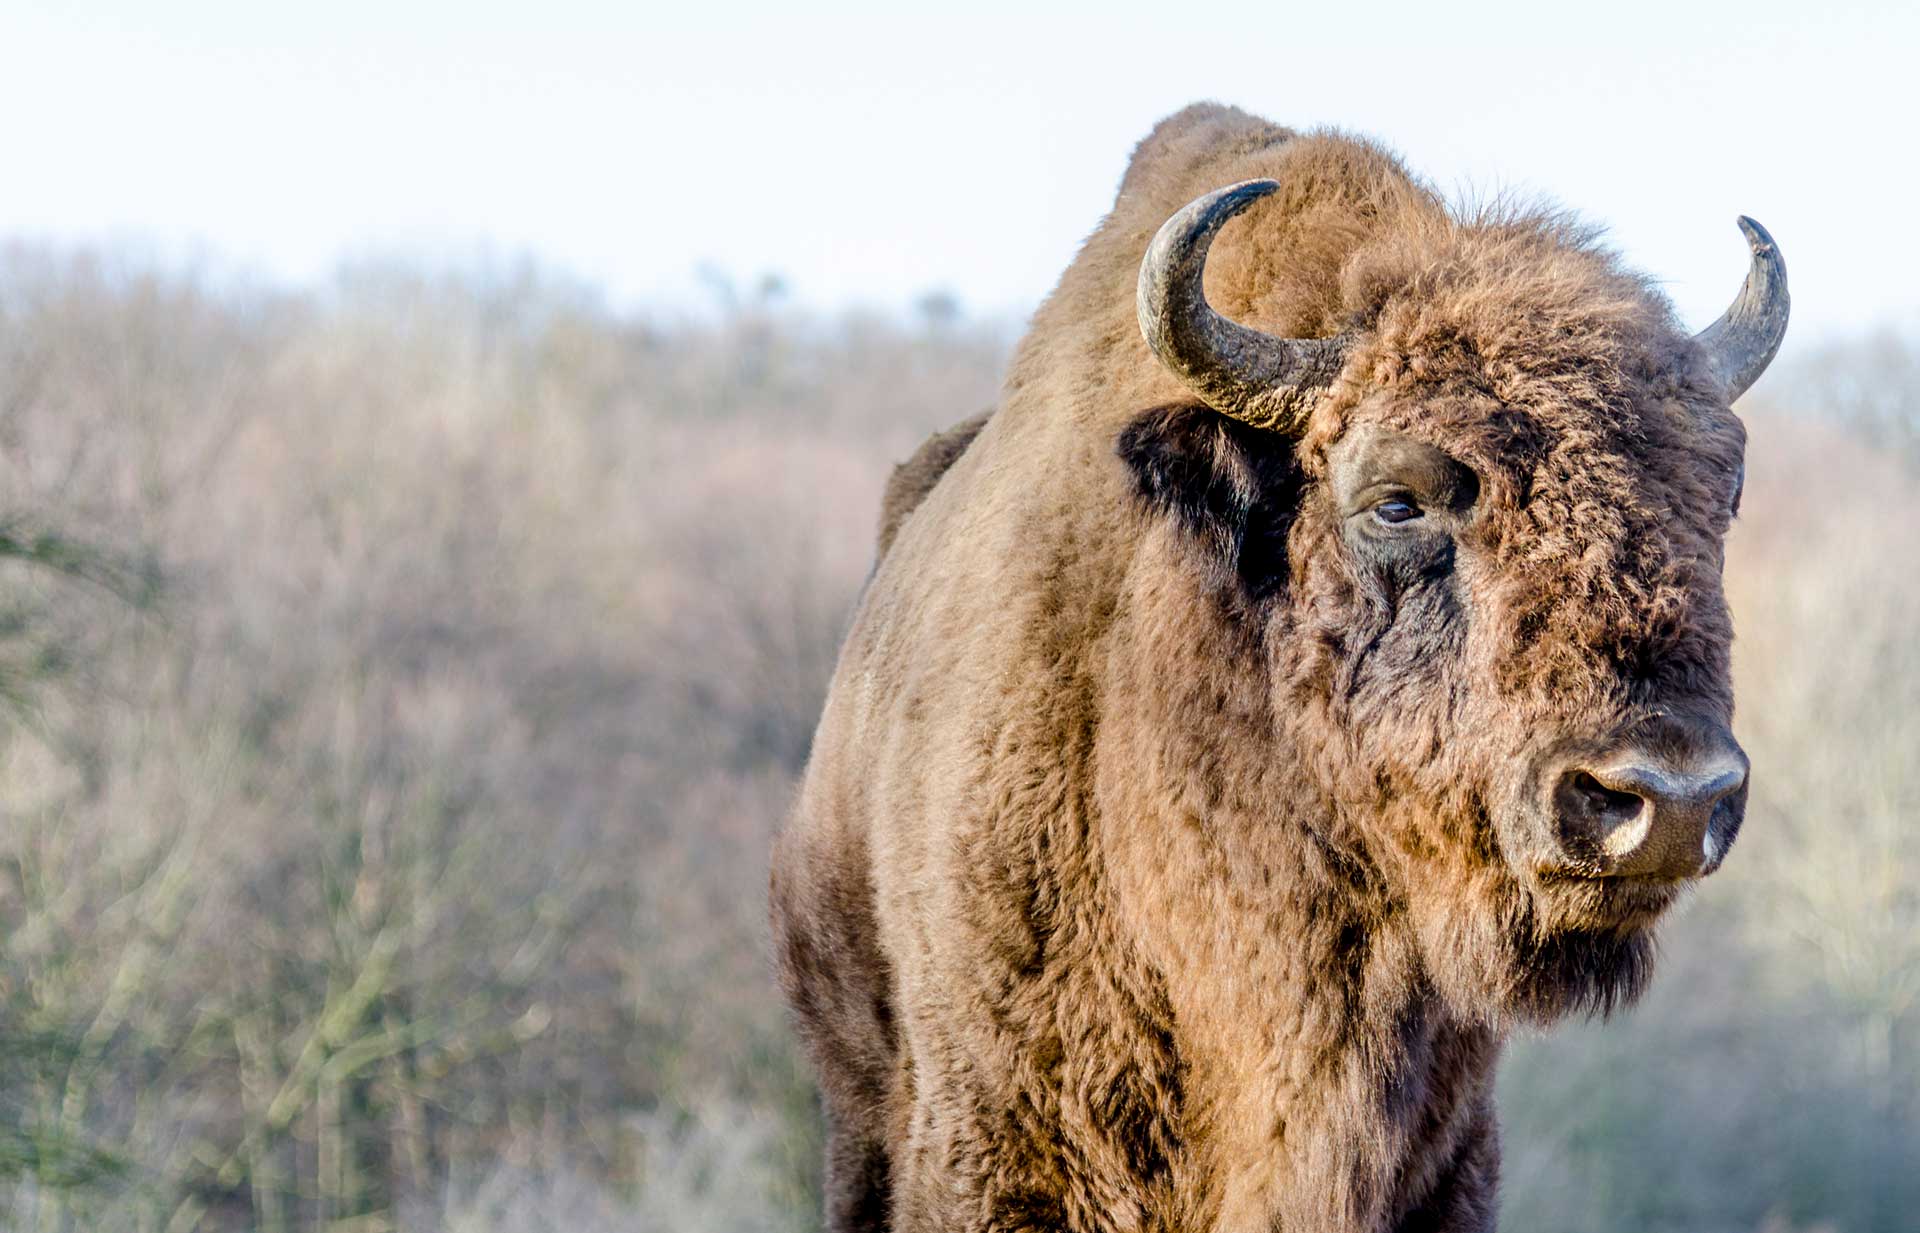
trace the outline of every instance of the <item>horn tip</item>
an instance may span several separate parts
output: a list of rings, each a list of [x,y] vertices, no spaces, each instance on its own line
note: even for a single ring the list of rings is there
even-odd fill
[[[1256,178],[1229,186],[1215,195],[1214,200],[1217,205],[1238,207],[1269,195],[1278,190],[1280,185],[1277,180],[1269,178]]]
[[[1748,242],[1751,250],[1757,254],[1777,248],[1773,238],[1766,228],[1750,216],[1740,215],[1737,219],[1737,224]]]

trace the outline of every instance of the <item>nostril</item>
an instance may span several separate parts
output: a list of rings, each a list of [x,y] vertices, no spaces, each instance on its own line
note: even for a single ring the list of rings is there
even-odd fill
[[[1637,793],[1608,787],[1588,771],[1574,771],[1570,786],[1586,807],[1586,811],[1597,820],[1619,824],[1629,822],[1638,817],[1645,804],[1644,798]]]
[[[1653,812],[1645,795],[1608,784],[1592,771],[1577,769],[1564,772],[1554,792],[1556,824],[1560,841],[1569,855],[1588,860],[1615,861],[1644,843]]]

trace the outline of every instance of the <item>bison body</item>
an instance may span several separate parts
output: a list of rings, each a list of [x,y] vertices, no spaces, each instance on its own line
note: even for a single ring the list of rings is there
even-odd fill
[[[1739,825],[1746,770],[1733,742],[1721,542],[1737,500],[1744,436],[1727,403],[1753,366],[1726,335],[1756,329],[1752,310],[1712,338],[1679,331],[1663,298],[1563,217],[1513,212],[1457,217],[1377,147],[1341,135],[1298,135],[1228,108],[1201,105],[1164,121],[1136,152],[1115,204],[1033,320],[993,414],[931,441],[889,486],[879,561],[842,652],[793,820],[777,845],[772,910],[782,981],[822,1080],[829,1126],[828,1223],[833,1230],[1473,1230],[1491,1228],[1498,1155],[1492,1076],[1509,1029],[1631,999],[1648,976],[1654,921],[1689,882],[1718,866]],[[1206,300],[1228,322],[1197,350],[1148,303],[1201,313],[1139,272],[1158,230],[1198,197],[1243,181],[1273,182],[1200,241]],[[1238,395],[1224,368],[1257,334],[1302,343]],[[1177,283],[1182,249],[1157,268]]]

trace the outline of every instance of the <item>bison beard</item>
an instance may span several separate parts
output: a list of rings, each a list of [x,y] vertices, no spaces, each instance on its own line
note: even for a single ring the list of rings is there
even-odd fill
[[[1717,867],[1741,822],[1746,764],[1730,737],[1729,624],[1718,578],[1745,438],[1727,403],[1765,367],[1785,322],[1784,269],[1754,224],[1754,272],[1730,314],[1696,339],[1678,329],[1664,300],[1558,215],[1511,213],[1458,218],[1373,146],[1337,135],[1299,136],[1230,109],[1202,105],[1164,121],[1136,152],[1115,206],[1035,318],[994,412],[932,439],[888,485],[877,565],[842,654],[793,821],[777,845],[772,902],[782,981],[821,1077],[828,1119],[828,1225],[835,1230],[1459,1230],[1491,1228],[1498,1155],[1491,1079],[1509,1028],[1631,1001],[1649,977],[1655,920],[1689,882]]]

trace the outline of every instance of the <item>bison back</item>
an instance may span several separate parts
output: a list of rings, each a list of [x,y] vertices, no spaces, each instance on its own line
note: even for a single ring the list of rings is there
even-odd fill
[[[992,413],[988,410],[929,437],[907,461],[895,467],[885,487],[880,513],[876,559],[884,558],[902,525],[984,428]]]

